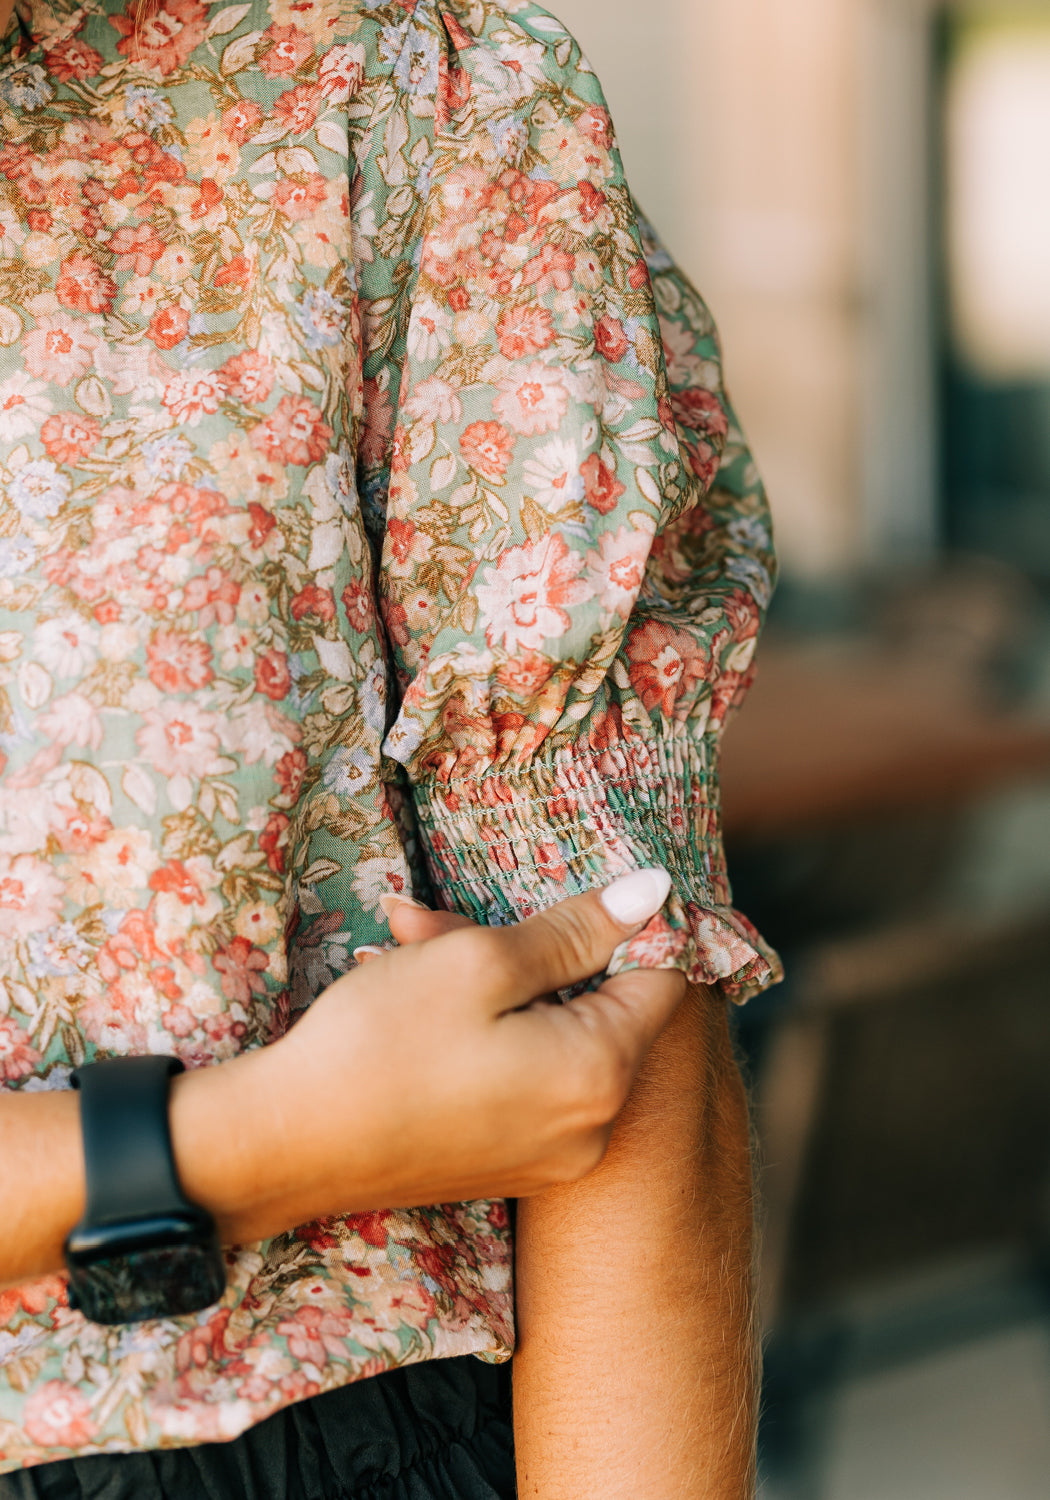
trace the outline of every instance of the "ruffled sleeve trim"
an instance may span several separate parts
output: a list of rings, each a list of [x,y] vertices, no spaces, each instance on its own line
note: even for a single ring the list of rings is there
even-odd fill
[[[452,908],[491,926],[516,921],[570,895],[602,885],[635,868],[660,863],[673,876],[672,894],[663,910],[642,933],[616,951],[608,973],[635,968],[680,968],[692,982],[715,987],[726,997],[740,1003],[783,977],[779,958],[731,902],[720,829],[714,741],[674,730],[652,738],[632,737],[598,751],[583,743],[538,753],[525,771],[495,767],[416,786],[415,798],[435,885]]]

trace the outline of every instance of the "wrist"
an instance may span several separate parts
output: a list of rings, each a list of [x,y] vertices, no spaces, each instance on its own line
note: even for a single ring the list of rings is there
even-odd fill
[[[243,1243],[278,1232],[289,1224],[272,1222],[272,1202],[280,1194],[284,1156],[279,1133],[271,1129],[275,1114],[280,1114],[280,1101],[274,1091],[275,1060],[267,1055],[277,1051],[277,1044],[226,1062],[189,1071],[173,1080],[170,1099],[170,1117],[173,1147],[181,1184],[188,1198],[209,1211],[215,1217],[222,1243]]]

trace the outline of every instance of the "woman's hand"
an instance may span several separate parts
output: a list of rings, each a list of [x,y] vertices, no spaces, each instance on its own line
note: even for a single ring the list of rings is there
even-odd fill
[[[497,1196],[524,1196],[581,1176],[597,1164],[644,1055],[683,997],[685,980],[675,972],[627,973],[563,1006],[543,997],[603,970],[617,946],[644,925],[665,899],[669,880],[662,870],[630,875],[603,891],[571,899],[514,927],[481,929],[461,919],[406,906],[393,925],[409,946],[380,954],[329,987],[281,1042],[226,1067],[239,1067],[257,1102],[243,1114],[260,1122],[267,1181],[253,1186],[252,1236],[333,1213]],[[187,1096],[211,1083],[206,1069],[180,1082]]]
[[[640,1063],[685,994],[680,973],[627,973],[563,1006],[541,998],[603,970],[616,947],[645,924],[666,899],[669,881],[664,871],[645,871],[559,905],[516,926],[494,930],[466,926],[417,943],[383,954],[331,985],[282,1040],[224,1063],[191,1071],[173,1080],[170,1116],[176,1161],[187,1195],[213,1212],[226,1243],[253,1241],[330,1214],[495,1196],[523,1196],[581,1176],[598,1163]],[[83,1212],[84,1182],[77,1097],[71,1091],[0,1092],[0,1287],[60,1269],[64,1237]]]

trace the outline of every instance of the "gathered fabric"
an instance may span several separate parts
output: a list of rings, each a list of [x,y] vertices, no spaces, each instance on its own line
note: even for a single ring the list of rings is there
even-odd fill
[[[508,922],[644,864],[665,864],[674,879],[668,904],[610,967],[673,967],[739,1001],[780,977],[776,957],[732,903],[719,829],[718,748],[725,720],[745,695],[775,572],[767,499],[723,386],[719,346],[709,311],[643,220],[626,184],[603,92],[570,34],[533,0],[166,0],[139,26],[126,0],[17,0],[0,63],[0,1086],[26,1090],[67,1087],[71,1068],[93,1057],[163,1051],[202,1067],[276,1040],[365,944],[389,940],[378,899],[404,891],[490,924]],[[0,1471],[65,1456],[227,1441],[283,1407],[400,1365],[468,1353],[505,1361],[514,1347],[508,1209],[489,1201],[341,1217],[228,1251],[228,1293],[206,1314],[118,1329],[94,1327],[69,1308],[61,1275],[0,1293]]]

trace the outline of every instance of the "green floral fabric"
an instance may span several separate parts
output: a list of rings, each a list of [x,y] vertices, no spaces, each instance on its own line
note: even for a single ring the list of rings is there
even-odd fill
[[[718,824],[717,747],[726,716],[744,695],[774,569],[766,498],[723,389],[717,340],[707,309],[641,219],[625,184],[601,87],[563,26],[530,0],[163,0],[139,27],[120,0],[20,0],[0,54],[0,1080],[12,1089],[66,1088],[71,1067],[97,1055],[161,1051],[202,1066],[274,1039],[351,960],[353,947],[386,938],[379,895],[410,889],[488,923],[506,922],[641,864],[664,863],[675,879],[668,906],[613,964],[679,967],[739,1000],[777,977],[776,959],[730,902]],[[62,1276],[0,1293],[0,1470],[65,1455],[226,1439],[285,1404],[403,1362],[468,1352],[506,1359],[514,1337],[506,1206],[486,1202],[347,1217],[230,1251],[227,1296],[201,1317],[102,1330],[69,1309]]]

